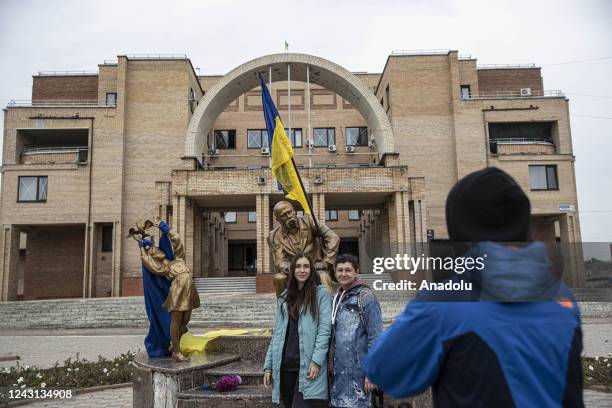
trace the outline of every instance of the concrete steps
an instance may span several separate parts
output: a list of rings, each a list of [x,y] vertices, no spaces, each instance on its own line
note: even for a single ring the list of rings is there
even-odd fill
[[[215,294],[242,293],[247,293],[252,294],[256,293],[256,279],[253,275],[248,277],[222,277],[200,278],[194,278],[195,285],[200,295]]]
[[[0,303],[0,330],[15,329],[100,328],[105,327],[148,327],[143,297],[49,300]],[[275,294],[260,294],[235,293],[222,295],[201,295],[201,307],[192,312],[191,327],[271,327],[274,318]],[[582,317],[612,317],[612,302],[608,301],[610,297],[610,291],[589,290],[581,289],[576,294],[579,301],[585,299],[580,305]],[[389,324],[403,309],[410,298],[408,292],[374,291],[380,302],[384,321]]]

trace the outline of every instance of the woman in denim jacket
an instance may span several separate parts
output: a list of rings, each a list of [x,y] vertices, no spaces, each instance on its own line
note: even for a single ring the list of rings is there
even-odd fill
[[[340,286],[333,300],[332,315],[333,334],[330,348],[331,402],[332,407],[343,407],[368,408],[370,400],[371,392],[377,387],[366,378],[362,366],[362,361],[382,332],[383,326],[380,305],[373,292],[367,285],[357,279],[358,271],[358,259],[351,255],[341,255],[336,259],[335,274]]]
[[[272,401],[278,404],[282,398],[285,408],[318,407],[328,407],[328,399],[327,356],[331,331],[331,306],[327,289],[321,283],[312,260],[303,253],[295,256],[291,263],[287,288],[277,299],[273,335],[266,356],[264,366],[264,385],[267,389],[272,385]]]

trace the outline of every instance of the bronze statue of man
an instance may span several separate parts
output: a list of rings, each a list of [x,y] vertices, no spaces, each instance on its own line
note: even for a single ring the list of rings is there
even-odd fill
[[[321,277],[321,281],[329,287],[331,286],[331,279],[328,274],[334,264],[340,241],[338,235],[325,225],[320,225],[318,230],[312,217],[307,215],[302,217],[298,217],[293,206],[289,201],[284,200],[276,204],[273,209],[274,217],[280,224],[271,231],[268,240],[273,255],[274,269],[276,273],[274,277],[274,284],[277,296],[285,289],[292,257],[298,253],[302,252],[312,257],[315,261],[317,270]]]

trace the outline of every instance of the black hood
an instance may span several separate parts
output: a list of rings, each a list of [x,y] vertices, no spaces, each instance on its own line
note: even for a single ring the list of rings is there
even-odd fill
[[[530,240],[530,202],[526,195],[514,179],[502,170],[494,167],[490,167],[470,174],[463,178],[451,189],[446,202],[446,220],[450,240],[456,242],[479,242],[483,241],[504,242],[525,242]]]

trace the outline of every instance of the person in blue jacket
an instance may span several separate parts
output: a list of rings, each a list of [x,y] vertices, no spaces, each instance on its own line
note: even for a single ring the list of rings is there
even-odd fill
[[[363,282],[358,279],[359,267],[358,259],[354,256],[349,254],[343,254],[336,257],[335,276],[340,285],[332,301],[332,339],[330,347],[330,374],[331,378],[330,401],[332,408],[369,408],[371,394],[375,387],[365,376],[362,366],[362,362],[366,354],[384,330],[380,305],[373,291]]]
[[[267,389],[272,385],[272,401],[277,404],[282,400],[285,408],[320,407],[328,407],[327,357],[331,332],[331,305],[327,289],[321,282],[312,259],[303,253],[297,253],[291,261],[287,287],[276,300],[275,320],[271,342],[268,348],[264,364],[264,385]]]
[[[486,256],[483,270],[472,270],[463,276],[475,284],[476,301],[430,301],[430,293],[420,293],[397,318],[393,325],[382,335],[364,361],[364,369],[370,381],[395,398],[417,395],[432,387],[434,407],[583,407],[581,354],[582,340],[580,316],[577,304],[570,290],[555,277],[544,244],[530,241],[530,202],[520,186],[506,173],[496,168],[488,168],[470,174],[456,184],[449,194],[446,205],[446,216],[450,241],[477,243],[469,255],[473,257]]]

